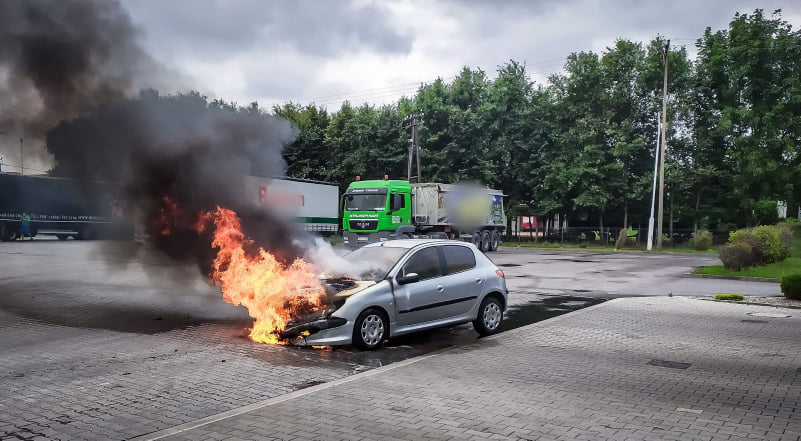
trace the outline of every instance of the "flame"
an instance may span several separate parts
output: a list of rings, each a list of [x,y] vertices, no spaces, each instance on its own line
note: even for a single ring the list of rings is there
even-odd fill
[[[291,318],[316,311],[324,307],[323,301],[325,294],[324,288],[311,265],[299,258],[289,265],[283,264],[270,253],[259,247],[255,256],[246,253],[245,248],[253,245],[253,241],[246,238],[242,231],[240,221],[235,212],[220,207],[213,213],[203,213],[197,223],[198,232],[203,230],[203,221],[212,217],[216,228],[211,246],[220,249],[213,264],[212,282],[222,288],[224,300],[235,305],[244,305],[255,322],[250,334],[252,340],[264,343],[281,344],[277,334],[284,329]]]

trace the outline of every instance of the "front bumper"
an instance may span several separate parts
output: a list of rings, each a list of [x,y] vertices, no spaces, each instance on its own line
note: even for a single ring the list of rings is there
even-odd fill
[[[346,231],[343,234],[345,246],[350,249],[356,249],[368,244],[373,243],[390,240],[396,238],[396,235],[394,231],[383,231],[368,233],[357,233]]]
[[[351,344],[353,335],[353,322],[348,321],[345,325],[339,326],[335,328],[331,328],[320,330],[309,335],[298,335],[288,340],[290,344],[298,346],[330,346]]]
[[[327,318],[322,318],[300,323],[290,323],[285,330],[279,334],[279,338],[287,340],[292,344],[300,346],[311,345],[334,345],[351,344],[353,329],[353,323],[343,318],[332,316]]]

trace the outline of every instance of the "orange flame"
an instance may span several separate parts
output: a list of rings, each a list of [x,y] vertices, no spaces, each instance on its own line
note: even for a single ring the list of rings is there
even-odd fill
[[[235,305],[244,305],[254,319],[254,325],[250,334],[251,339],[258,342],[276,344],[282,343],[277,335],[293,317],[322,309],[325,292],[311,265],[298,257],[291,265],[285,265],[280,262],[270,253],[259,247],[257,256],[252,256],[245,252],[245,247],[253,244],[252,240],[246,238],[242,231],[240,221],[235,212],[219,206],[212,216],[216,227],[212,246],[219,249],[214,265],[212,282],[222,288],[224,300]],[[201,219],[208,219],[208,214],[202,214]],[[198,227],[203,223],[199,220]]]

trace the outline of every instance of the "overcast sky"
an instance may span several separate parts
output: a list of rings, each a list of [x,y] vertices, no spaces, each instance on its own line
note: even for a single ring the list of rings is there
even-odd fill
[[[606,1],[580,0],[551,1],[539,0],[443,0],[439,1],[303,0],[122,0],[141,32],[141,44],[158,60],[186,76],[186,87],[199,89],[209,96],[245,104],[255,100],[264,108],[290,101],[324,105],[334,112],[345,98],[356,104],[393,102],[403,94],[412,95],[421,82],[429,82],[439,77],[450,79],[464,66],[483,69],[493,78],[497,66],[511,59],[524,62],[535,81],[542,82],[550,73],[559,72],[569,52],[602,51],[619,37],[647,42],[659,34],[671,39],[673,45],[686,45],[694,55],[693,43],[709,25],[713,30],[726,29],[735,12],[751,13],[757,6],[769,14],[780,7],[783,16],[797,31],[801,26],[801,1],[747,0]]]

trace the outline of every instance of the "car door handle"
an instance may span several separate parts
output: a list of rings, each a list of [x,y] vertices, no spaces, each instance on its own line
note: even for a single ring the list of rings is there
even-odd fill
[[[436,289],[437,289],[438,292],[443,292],[444,290],[444,286],[442,285],[438,285]]]
[[[483,280],[481,278],[477,277],[475,280],[477,284],[478,283],[480,284]]]

